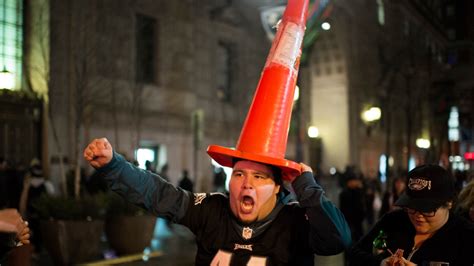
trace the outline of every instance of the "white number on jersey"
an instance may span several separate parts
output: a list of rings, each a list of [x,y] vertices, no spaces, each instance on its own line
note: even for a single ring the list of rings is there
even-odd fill
[[[226,266],[230,265],[230,262],[233,254],[225,251],[219,250],[216,254],[211,263],[211,266]],[[251,257],[247,264],[249,266],[262,266],[266,265],[266,258],[264,257],[251,256]]]

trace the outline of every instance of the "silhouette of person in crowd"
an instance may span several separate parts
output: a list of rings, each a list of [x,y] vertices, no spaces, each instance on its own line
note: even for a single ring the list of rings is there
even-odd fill
[[[24,171],[23,171],[21,166],[17,167],[12,166],[8,160],[0,156],[0,208],[13,208],[18,209],[19,207],[20,196],[21,194]]]
[[[164,164],[161,169],[161,170],[159,174],[162,178],[169,182],[170,179],[169,178],[168,174],[169,166],[168,164]]]
[[[378,177],[375,173],[371,173],[364,179],[363,184],[365,192],[366,208],[366,220],[369,227],[373,226],[375,219],[375,203],[378,203],[378,207],[380,207],[380,201],[381,185]]]
[[[363,222],[365,218],[366,214],[366,202],[364,189],[362,180],[354,174],[353,175],[347,176],[345,188],[341,192],[339,196],[339,202],[341,211],[344,215],[348,223],[351,230],[352,236],[353,241],[357,241],[363,234]]]
[[[456,213],[457,213],[462,216],[473,222],[474,222],[474,179],[472,179],[460,192],[456,206]]]
[[[28,170],[24,177],[23,184],[23,189],[21,194],[19,211],[28,220],[31,231],[31,241],[34,247],[36,253],[40,252],[42,247],[42,239],[40,227],[40,219],[39,214],[34,205],[34,204],[40,197],[43,193],[54,195],[54,187],[51,182],[44,177],[42,167],[40,161],[35,157],[31,162]]]
[[[145,162],[145,169],[152,172],[152,173],[156,173],[156,171],[151,161],[147,160]]]
[[[392,183],[390,187],[384,194],[382,200],[382,205],[379,213],[379,217],[382,217],[384,214],[397,208],[394,204],[405,190],[406,188],[406,184],[405,177],[400,176],[396,176],[392,181]]]
[[[225,184],[226,180],[226,175],[223,168],[221,167],[215,167],[214,170],[214,175],[213,179],[214,191],[221,192],[223,193],[226,192]]]
[[[188,191],[193,192],[193,187],[194,185],[192,181],[189,177],[188,172],[188,170],[184,169],[182,172],[182,177],[180,181],[178,186]]]

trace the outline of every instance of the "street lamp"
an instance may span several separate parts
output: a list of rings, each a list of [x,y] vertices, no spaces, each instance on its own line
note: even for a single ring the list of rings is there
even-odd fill
[[[430,141],[427,139],[422,138],[418,138],[417,140],[416,138],[416,146],[419,148],[424,149],[428,149],[430,146]]]
[[[362,112],[361,115],[362,120],[367,123],[371,123],[380,119],[381,117],[381,109],[378,107],[370,107]]]
[[[376,107],[372,106],[372,107],[365,109],[361,114],[361,118],[367,126],[367,136],[370,136],[371,134],[371,128],[373,123],[381,119],[381,109],[378,107]]]
[[[416,146],[420,149],[420,155],[422,160],[424,160],[420,163],[424,163],[427,160],[429,155],[430,141],[429,139],[421,138],[417,138],[415,144],[416,142]]]
[[[309,138],[315,138],[319,137],[319,130],[318,128],[314,126],[309,126],[311,127],[308,127],[307,133]]]
[[[329,22],[324,22],[321,24],[321,28],[326,31],[330,30],[331,26]]]
[[[6,68],[5,65],[3,69],[0,73],[0,88],[5,89],[10,89],[10,90],[14,88],[15,81],[14,80],[15,77],[14,77],[13,73],[9,72]]]

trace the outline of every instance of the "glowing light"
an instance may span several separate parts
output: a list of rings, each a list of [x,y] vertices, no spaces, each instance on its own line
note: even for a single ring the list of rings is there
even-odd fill
[[[448,128],[449,126],[448,133],[448,140],[451,141],[459,141],[460,137],[459,122],[459,113],[457,107],[454,106],[452,107],[451,108],[448,123]]]
[[[394,163],[394,158],[391,156],[390,155],[388,162],[389,162],[389,166],[392,167],[393,167]]]
[[[6,67],[4,67],[2,71],[0,73],[0,88],[5,89],[13,89],[15,86],[15,78],[14,74],[6,69]]]
[[[147,160],[151,162],[153,162],[155,158],[155,152],[153,149],[145,148],[139,148],[136,152],[136,154],[137,160],[141,169],[146,169],[145,164],[145,163]]]
[[[331,26],[329,22],[324,22],[321,24],[321,28],[326,31],[329,30],[330,30]]]
[[[294,102],[298,101],[300,93],[299,92],[299,86],[296,85],[294,93],[294,96],[293,101],[296,101]]]
[[[416,167],[416,161],[414,157],[412,156],[410,156],[408,166],[408,171],[412,170],[413,169]]]
[[[386,182],[387,174],[386,176],[387,170],[386,164],[387,158],[385,154],[382,154],[379,159],[379,171],[381,175],[380,178],[381,182],[384,183]]]
[[[146,247],[148,248],[146,248],[143,250],[142,259],[144,261],[148,261],[150,258],[150,254],[151,252],[150,248]]]
[[[366,122],[371,122],[379,120],[381,117],[381,109],[378,107],[372,107],[367,110],[363,111],[361,115],[362,120]]]
[[[467,160],[474,160],[474,152],[467,152],[464,154],[464,158]]]
[[[314,126],[310,126],[307,131],[308,136],[311,138],[317,138],[319,135],[319,130],[318,128]]]
[[[416,141],[416,146],[423,149],[428,149],[430,146],[430,141],[428,139],[418,138]]]

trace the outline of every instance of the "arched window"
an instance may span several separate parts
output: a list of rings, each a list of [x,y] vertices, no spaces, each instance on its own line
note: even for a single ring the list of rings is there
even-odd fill
[[[23,0],[1,0],[0,5],[0,20],[1,26],[0,35],[0,56],[1,71],[0,88],[16,89],[20,89],[21,85],[22,67],[22,58],[23,54],[22,50],[23,36]],[[11,80],[6,80],[2,78],[7,78],[9,73],[11,77]]]

